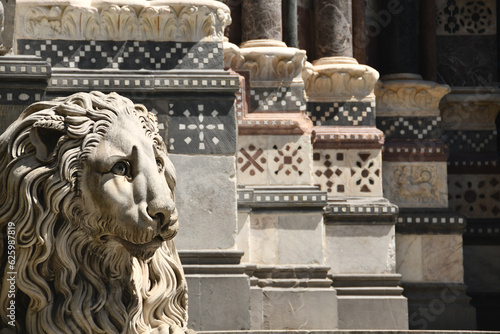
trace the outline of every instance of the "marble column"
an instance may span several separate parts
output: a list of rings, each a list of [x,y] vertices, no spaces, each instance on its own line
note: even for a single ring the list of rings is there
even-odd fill
[[[297,4],[297,0],[283,0],[283,40],[287,45],[289,47],[298,47],[298,21]]]
[[[242,40],[245,41],[257,39],[272,39],[281,41],[283,36],[282,23],[282,0],[243,0],[242,5]]]
[[[380,71],[382,75],[386,74],[403,73],[418,73],[418,50],[417,27],[417,5],[416,0],[401,0],[399,10],[393,13],[389,10],[391,17],[388,26],[381,30],[381,36],[380,34],[381,48],[378,50],[384,54],[380,55],[381,63]],[[384,8],[388,6],[385,1],[379,0],[379,7]]]
[[[366,38],[365,15],[365,0],[354,0],[352,3],[352,19],[353,25],[352,29],[353,37],[353,55],[360,64],[366,63]]]
[[[352,34],[352,5],[351,0],[319,0],[314,3],[315,41],[315,58],[338,56],[353,57]]]
[[[420,62],[420,70],[424,80],[430,80],[435,81],[437,77],[436,73],[437,69],[436,48],[436,4],[435,0],[429,0],[420,2],[420,36],[419,40]]]

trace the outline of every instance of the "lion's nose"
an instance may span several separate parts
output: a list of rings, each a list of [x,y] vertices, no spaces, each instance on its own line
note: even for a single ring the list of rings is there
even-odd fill
[[[151,218],[158,222],[158,226],[161,230],[166,224],[170,223],[169,222],[172,214],[174,213],[175,207],[172,200],[164,200],[156,199],[149,202],[148,204],[147,211]]]

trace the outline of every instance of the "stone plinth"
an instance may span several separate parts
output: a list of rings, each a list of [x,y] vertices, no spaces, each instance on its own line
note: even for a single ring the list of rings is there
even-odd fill
[[[256,266],[248,266],[247,273],[251,276],[252,294],[252,328],[264,330],[275,329],[290,329],[294,328],[311,329],[334,329],[338,328],[337,317],[337,305],[336,292],[331,286],[331,279],[327,278],[328,267],[311,265],[307,266],[268,266],[258,265]]]
[[[244,252],[232,250],[192,250],[188,251],[180,251],[180,256],[187,279],[189,290],[189,327],[195,330],[232,330],[237,329],[242,330],[250,328],[250,288],[249,277],[245,274],[246,266],[239,263]]]
[[[382,81],[376,88],[378,111],[377,124],[387,137],[383,154],[384,164],[384,194],[401,209],[396,228],[397,269],[402,275],[402,283],[409,301],[410,328],[419,329],[425,327],[418,327],[422,316],[419,310],[424,310],[423,305],[440,299],[438,286],[451,282],[463,286],[464,271],[462,250],[463,246],[462,236],[465,226],[465,218],[449,209],[449,188],[447,164],[449,149],[442,140],[443,133],[441,113],[439,109],[440,102],[450,90],[448,86],[422,80],[420,75],[401,73],[382,76]],[[463,316],[463,323],[470,322],[464,328],[472,328],[474,323],[474,309],[468,304],[468,300],[462,292],[462,297],[448,302],[446,307],[431,316],[425,328],[440,329],[454,309]],[[427,297],[420,296],[416,291],[425,291]]]
[[[332,275],[333,285],[337,292],[337,296],[339,313],[339,328],[347,329],[351,328],[356,329],[366,329],[372,331],[376,329],[403,329],[408,328],[408,312],[407,299],[402,295],[403,289],[399,286],[400,274],[344,274],[336,275]],[[379,312],[381,308],[386,312]]]

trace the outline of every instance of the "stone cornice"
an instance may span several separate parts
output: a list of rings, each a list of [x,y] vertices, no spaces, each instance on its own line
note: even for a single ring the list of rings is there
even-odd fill
[[[443,129],[448,130],[488,130],[492,131],[496,129],[495,120],[500,110],[500,90],[497,88],[487,89],[489,88],[454,88],[452,92],[443,98],[440,105]]]
[[[439,104],[444,95],[448,94],[450,90],[449,86],[445,85],[441,85],[430,81],[423,81],[420,75],[402,73],[386,76],[382,78],[382,82],[376,85],[375,91],[377,106],[377,116],[413,116],[424,117],[439,116]]]
[[[379,73],[374,69],[366,65],[358,64],[354,58],[342,57],[330,57],[317,60],[312,63],[307,63],[302,73],[303,79],[305,83],[306,93],[310,101],[318,102],[335,100],[340,101],[358,100],[373,96],[374,87],[379,77]]]
[[[25,0],[18,0],[16,11],[16,38],[78,40],[100,40],[177,41],[193,42],[204,41],[222,41],[225,28],[231,23],[229,8],[221,2],[209,0],[176,1],[172,0],[156,1],[146,1],[142,0],[108,2],[104,1],[52,1],[48,2]]]
[[[346,126],[342,127],[330,126],[317,126],[313,128],[313,144],[315,149],[345,149],[362,147],[365,149],[380,149],[384,143],[384,135],[380,130],[374,127],[350,127]]]
[[[225,67],[233,69],[235,71],[249,71],[252,86],[267,86],[275,84],[279,85],[285,81],[302,83],[302,72],[306,57],[306,51],[294,48],[290,48],[281,42],[265,40],[247,41],[239,47],[228,42],[224,43],[225,61]]]

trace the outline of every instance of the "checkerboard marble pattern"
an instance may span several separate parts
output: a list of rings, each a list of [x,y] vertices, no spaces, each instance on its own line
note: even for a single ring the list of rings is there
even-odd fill
[[[80,41],[58,40],[32,40],[20,39],[18,43],[18,54],[38,56],[46,60],[54,67],[59,67],[83,69],[101,69],[105,68],[131,70],[143,69],[154,70],[183,69],[223,69],[223,52],[222,43],[208,42],[162,42],[140,41]]]
[[[371,126],[375,125],[375,102],[331,102],[327,103],[323,102],[307,102],[307,114],[316,126],[324,125],[347,126]]]
[[[390,139],[394,138],[399,139],[439,139],[442,132],[440,125],[441,117],[378,117],[376,123],[377,123],[377,127],[383,131],[386,139]]]

